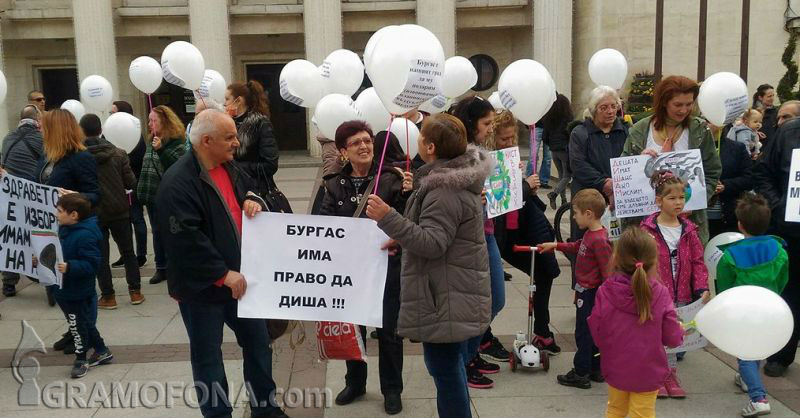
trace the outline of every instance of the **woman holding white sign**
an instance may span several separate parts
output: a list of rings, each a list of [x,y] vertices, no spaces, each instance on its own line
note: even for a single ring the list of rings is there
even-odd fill
[[[701,154],[708,200],[713,196],[722,170],[720,159],[709,128],[701,118],[693,116],[694,104],[699,93],[699,86],[695,81],[683,76],[669,76],[659,82],[655,88],[653,102],[653,115],[637,122],[630,130],[628,138],[624,145],[623,156],[646,154],[655,157],[664,152],[699,149]],[[689,218],[697,225],[700,238],[703,243],[708,242],[709,234],[706,210],[695,210]],[[627,218],[629,222],[638,224],[641,218]]]
[[[409,198],[404,216],[376,195],[370,195],[366,211],[393,240],[386,244],[387,248],[402,247],[401,305],[398,323],[398,335],[423,342],[425,365],[437,386],[437,407],[439,416],[458,417],[471,417],[469,395],[466,382],[463,353],[467,341],[483,335],[488,327],[491,316],[491,299],[489,263],[483,231],[483,207],[481,196],[484,182],[491,170],[492,163],[487,153],[474,146],[468,146],[466,129],[460,121],[451,115],[442,113],[426,118],[418,140],[419,154],[426,163],[416,174],[414,191]]]
[[[338,127],[335,136],[335,144],[345,164],[340,173],[325,178],[325,193],[320,210],[321,215],[352,217],[367,217],[363,210],[366,197],[378,185],[377,194],[397,211],[404,211],[407,192],[411,190],[411,175],[391,166],[391,162],[406,159],[396,139],[392,134],[390,145],[385,154],[385,164],[378,176],[379,162],[374,160],[374,137],[369,125],[362,121],[348,121]],[[378,330],[379,360],[379,371],[385,411],[389,414],[396,414],[402,410],[401,393],[403,389],[402,373],[403,361],[403,342],[396,332],[398,312],[400,307],[400,260],[398,255],[391,255],[389,259],[383,301],[383,327]],[[347,360],[346,386],[336,397],[337,405],[347,405],[366,393],[367,363],[362,361]],[[361,337],[365,342],[366,327],[360,326]]]

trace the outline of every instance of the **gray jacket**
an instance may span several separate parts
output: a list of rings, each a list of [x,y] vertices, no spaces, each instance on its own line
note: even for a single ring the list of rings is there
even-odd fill
[[[490,322],[491,299],[489,265],[483,228],[483,206],[481,202],[481,191],[493,164],[486,152],[470,145],[465,154],[450,160],[440,159],[422,167],[415,177],[415,188],[406,205],[405,217],[393,209],[377,224],[381,229],[399,242],[402,248],[401,303],[397,330],[399,335],[424,342],[437,343],[460,342],[484,333]]]
[[[16,130],[9,132],[3,141],[0,161],[0,165],[12,175],[32,181],[37,181],[37,165],[39,160],[43,155],[43,142],[41,134],[37,126],[33,120],[29,119],[23,119]]]

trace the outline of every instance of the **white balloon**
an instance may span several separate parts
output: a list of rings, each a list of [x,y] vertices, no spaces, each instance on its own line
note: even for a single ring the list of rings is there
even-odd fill
[[[514,116],[527,125],[535,124],[549,110],[555,99],[555,85],[548,71],[543,65],[536,61],[528,59],[521,59],[510,64],[501,74],[498,85],[499,97],[503,107],[513,112]]]
[[[624,55],[620,51],[613,49],[608,48],[599,50],[593,54],[589,62],[588,67],[589,76],[594,83],[598,85],[606,85],[618,90],[622,88],[627,77],[628,67],[627,61]]]
[[[83,80],[80,85],[80,94],[81,100],[88,109],[98,111],[109,111],[111,106],[113,97],[112,85],[103,77],[98,75],[90,75]]]
[[[200,86],[196,91],[196,95],[202,98],[210,98],[220,104],[224,102],[225,93],[227,88],[226,82],[221,74],[214,70],[206,69],[202,80]]]
[[[375,32],[369,39],[365,47],[363,55],[364,60],[363,60],[365,67],[368,66],[371,61],[371,56],[375,46],[382,37],[387,33],[395,30],[400,27],[396,25],[390,25],[382,28]]]
[[[139,119],[132,115],[124,112],[116,112],[107,118],[103,126],[103,136],[112,144],[128,153],[134,149],[140,140],[141,130],[141,125]]]
[[[313,107],[317,104],[324,95],[325,91],[325,87],[323,78],[318,68],[312,63],[306,60],[299,59],[291,61],[284,66],[279,76],[280,90],[281,97],[285,100],[296,105],[308,108]]]
[[[363,117],[355,103],[349,96],[341,94],[329,94],[320,100],[315,108],[314,117],[317,123],[317,127],[325,138],[334,139],[336,130],[342,123],[353,120],[363,120]]]
[[[7,93],[7,81],[5,76],[1,70],[0,73],[0,104],[4,103]]]
[[[495,111],[500,112],[500,111],[505,109],[500,99],[499,95],[499,91],[495,91],[489,96],[488,100],[493,107],[494,107]]]
[[[79,122],[80,120],[86,113],[84,105],[80,101],[72,99],[67,99],[69,100],[64,101],[60,107],[62,109],[69,111],[75,118]]]
[[[391,125],[390,132],[396,136],[403,150],[410,158],[414,158],[418,152],[418,138],[420,133],[419,130],[415,124],[407,119],[403,118],[395,118]]]
[[[452,102],[452,99],[449,99],[443,95],[437,95],[423,103],[419,106],[418,110],[426,112],[431,115],[441,113],[447,110]]]
[[[744,239],[744,235],[737,232],[724,232],[710,239],[705,248],[704,255],[704,261],[707,267],[710,279],[712,280],[716,278],[716,272],[718,264],[723,255],[723,251],[718,248],[718,247]]]
[[[721,126],[731,123],[747,109],[749,102],[748,92],[746,83],[737,75],[729,72],[719,72],[710,76],[701,84],[697,101],[699,107],[703,115],[714,125]]]
[[[449,57],[445,62],[444,73],[442,83],[442,92],[445,97],[453,98],[461,95],[467,92],[476,84],[478,77],[477,71],[471,62],[467,58],[460,56]]]
[[[148,56],[140,56],[132,61],[129,67],[129,78],[136,88],[146,94],[151,94],[157,90],[162,81],[162,67],[156,60]]]
[[[714,298],[699,311],[695,317],[697,328],[710,342],[723,351],[744,360],[759,360],[764,359],[780,350],[789,340],[793,331],[794,321],[790,308],[780,296],[771,290],[757,286],[740,286],[726,290]]]
[[[391,119],[391,115],[382,104],[373,86],[362,91],[357,98],[355,102],[356,106],[362,114],[362,120],[366,121],[374,132],[386,130]]]
[[[376,42],[371,52],[371,58],[366,70],[379,97],[387,110],[396,115],[405,113],[431,98],[441,93],[442,77],[444,69],[444,54],[440,41],[429,30],[417,25],[407,24],[395,29],[386,31]]]
[[[363,82],[364,74],[364,66],[357,54],[349,50],[344,49],[340,49],[332,52],[327,56],[320,67],[320,71],[322,76],[325,81],[327,94],[338,93],[348,95],[353,95],[359,88]]]
[[[203,78],[205,69],[205,63],[201,52],[193,44],[183,41],[176,41],[169,44],[162,53],[161,58],[161,65],[164,78],[169,83],[192,90],[198,89]]]

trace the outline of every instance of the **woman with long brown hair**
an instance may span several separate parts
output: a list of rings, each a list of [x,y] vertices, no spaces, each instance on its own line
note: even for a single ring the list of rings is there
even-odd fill
[[[228,114],[233,117],[237,128],[240,146],[235,152],[235,161],[256,181],[257,187],[256,192],[262,196],[267,193],[270,188],[275,188],[273,177],[277,171],[279,157],[277,144],[269,117],[269,109],[266,95],[262,86],[258,81],[251,80],[245,83],[238,82],[229,85],[225,94],[225,108]]]
[[[184,142],[185,134],[185,129],[183,124],[174,112],[167,106],[159,105],[152,109],[149,116],[149,122],[150,136],[147,141],[145,154],[142,164],[141,174],[138,180],[136,193],[139,201],[147,207],[153,234],[153,245],[155,256],[156,272],[148,283],[155,284],[166,280],[166,259],[157,224],[156,217],[155,196],[162,176],[185,152]]]

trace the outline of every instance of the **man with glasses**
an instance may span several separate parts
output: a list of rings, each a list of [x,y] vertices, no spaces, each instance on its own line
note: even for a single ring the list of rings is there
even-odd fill
[[[41,111],[45,111],[46,100],[42,92],[37,90],[33,90],[28,93],[28,103],[37,107]]]

